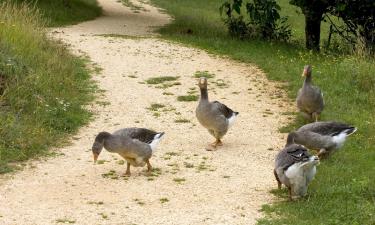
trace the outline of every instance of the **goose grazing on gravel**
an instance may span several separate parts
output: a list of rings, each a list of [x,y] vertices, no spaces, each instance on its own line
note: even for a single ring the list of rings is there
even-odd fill
[[[301,113],[306,119],[314,121],[318,121],[320,115],[324,108],[324,104],[323,95],[319,87],[315,86],[312,85],[312,69],[310,65],[306,65],[304,68],[302,76],[306,77],[305,78],[302,88],[298,91],[296,102],[297,102],[297,106]]]
[[[304,146],[293,143],[293,138],[290,136],[288,136],[288,140],[285,148],[280,151],[277,155],[275,161],[275,165],[274,174],[278,184],[278,188],[280,189],[282,184],[283,184],[288,188],[289,192],[289,199],[292,200],[306,195],[308,186],[314,177],[316,173],[316,167],[319,163],[319,158],[315,156],[311,156],[308,151]]]
[[[289,134],[293,140],[297,144],[301,144],[305,146],[310,149],[317,150],[319,151],[318,156],[321,157],[328,155],[338,149],[341,148],[346,140],[346,137],[356,132],[357,128],[353,126],[343,123],[331,121],[327,122],[316,122],[305,125],[301,127],[296,131]]]
[[[216,150],[216,147],[222,145],[221,138],[226,134],[228,130],[234,122],[236,118],[239,113],[234,111],[225,105],[217,101],[210,102],[208,98],[207,84],[207,80],[204,76],[199,79],[198,85],[200,89],[201,94],[200,98],[199,103],[196,109],[196,116],[198,120],[203,127],[207,128],[210,134],[216,138],[215,142],[206,147],[206,150],[211,151]]]
[[[92,150],[94,158],[95,163],[103,147],[110,152],[117,153],[124,158],[127,162],[127,167],[125,175],[130,176],[130,165],[137,167],[143,167],[146,163],[149,172],[153,169],[149,161],[149,160],[156,149],[157,145],[161,139],[164,134],[164,132],[159,133],[154,131],[143,128],[125,128],[117,131],[112,134],[105,132],[101,132],[96,136],[95,141],[92,147]]]

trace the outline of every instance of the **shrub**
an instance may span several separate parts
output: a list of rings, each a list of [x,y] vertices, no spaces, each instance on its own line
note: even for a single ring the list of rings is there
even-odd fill
[[[221,16],[225,10],[226,17],[224,21],[227,26],[230,35],[241,39],[250,38],[260,38],[270,40],[277,40],[286,41],[290,39],[291,33],[286,17],[280,17],[279,11],[280,7],[275,0],[253,0],[247,3],[246,4],[246,10],[248,18],[248,23],[241,14],[242,0],[226,1],[220,8]],[[236,12],[238,16],[234,16],[232,12]]]

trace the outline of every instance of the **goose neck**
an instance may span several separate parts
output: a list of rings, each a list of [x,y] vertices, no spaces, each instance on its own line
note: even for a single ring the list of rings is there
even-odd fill
[[[200,88],[201,96],[201,100],[206,101],[208,101],[208,93],[207,88]]]

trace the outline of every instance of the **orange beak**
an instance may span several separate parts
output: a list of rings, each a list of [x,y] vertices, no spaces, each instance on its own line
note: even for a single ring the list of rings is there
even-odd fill
[[[95,164],[97,160],[99,155],[94,153],[93,152],[94,164]]]
[[[301,76],[304,77],[308,76],[307,75],[307,70],[305,68]]]

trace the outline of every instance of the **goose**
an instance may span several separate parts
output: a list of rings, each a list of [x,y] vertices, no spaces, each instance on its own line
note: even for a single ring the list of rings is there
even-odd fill
[[[308,186],[314,177],[316,173],[316,167],[319,163],[319,159],[317,156],[313,156],[309,154],[307,149],[303,146],[298,144],[294,144],[292,136],[289,135],[287,143],[284,149],[281,150],[277,155],[275,161],[274,175],[276,179],[278,185],[278,189],[281,189],[281,185],[284,184],[288,188],[289,194],[289,199],[293,200],[306,195]]]
[[[100,132],[96,137],[94,143],[92,147],[92,151],[94,159],[94,164],[97,160],[99,155],[104,147],[107,151],[118,154],[122,157],[127,161],[127,167],[125,175],[130,177],[130,165],[137,167],[144,167],[147,163],[148,172],[151,172],[152,167],[149,161],[152,155],[155,151],[157,146],[164,134],[164,132],[157,132],[144,128],[140,128],[132,127],[118,130],[111,134],[107,132]]]
[[[312,69],[310,65],[306,65],[304,68],[302,76],[306,77],[305,78],[302,88],[298,91],[296,102],[297,102],[297,107],[301,113],[306,119],[314,121],[318,121],[320,115],[324,108],[324,105],[323,94],[319,88],[320,87],[314,86],[312,84]]]
[[[341,148],[346,140],[347,136],[348,136],[356,132],[357,128],[353,126],[344,123],[332,121],[328,121],[324,122],[315,122],[308,124],[304,125],[294,132],[289,133],[295,144],[301,144],[305,146],[310,149],[318,150],[318,156],[321,158],[330,154],[336,150]]]
[[[196,109],[196,116],[200,124],[207,129],[212,136],[216,138],[215,142],[214,142],[206,147],[206,150],[211,151],[216,150],[217,146],[222,146],[222,137],[226,134],[228,130],[233,124],[235,120],[239,113],[234,111],[225,105],[217,101],[210,102],[208,98],[207,85],[207,78],[201,77],[199,80],[198,84],[201,93],[199,103]]]

